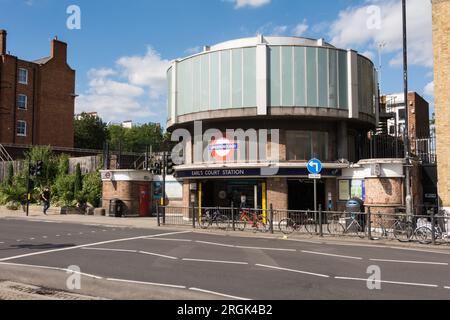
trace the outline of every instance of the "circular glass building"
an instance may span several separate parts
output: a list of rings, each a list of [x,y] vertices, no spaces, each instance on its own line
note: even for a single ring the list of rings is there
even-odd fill
[[[345,160],[353,162],[358,160],[358,140],[378,124],[378,86],[377,73],[372,62],[355,51],[339,49],[323,41],[296,37],[258,37],[238,39],[207,47],[201,53],[174,61],[167,72],[169,91],[167,128],[174,133],[174,140],[182,142],[183,163],[176,167],[177,177],[183,180],[185,190],[183,198],[185,206],[194,200],[201,206],[223,206],[238,205],[244,195],[250,207],[266,209],[271,203],[275,208],[299,210],[314,209],[312,184],[308,178],[307,161],[315,157],[323,162],[322,179],[318,189],[319,201],[325,207],[335,206],[338,199],[337,178]]]

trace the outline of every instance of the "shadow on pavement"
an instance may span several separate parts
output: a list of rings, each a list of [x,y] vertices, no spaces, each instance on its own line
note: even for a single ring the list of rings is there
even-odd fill
[[[0,251],[15,250],[19,249],[38,250],[45,250],[60,249],[72,247],[76,246],[76,244],[41,244],[37,245],[29,244],[21,244],[19,245],[12,245],[8,248],[2,249],[0,249]]]

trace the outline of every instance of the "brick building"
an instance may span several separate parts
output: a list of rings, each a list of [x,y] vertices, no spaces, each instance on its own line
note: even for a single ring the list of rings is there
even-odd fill
[[[410,139],[413,140],[423,138],[428,138],[430,135],[429,103],[416,92],[408,92],[409,116],[409,131]],[[392,115],[394,116],[387,120],[387,134],[394,136],[401,136],[403,133],[405,125],[406,115],[404,97],[403,92],[398,94],[390,94],[381,97],[381,112]]]
[[[434,48],[435,88],[436,135],[437,139],[438,175],[438,181],[439,195],[442,207],[446,208],[450,213],[450,160],[450,124],[450,29],[450,0],[433,0],[433,44]]]
[[[26,61],[10,54],[7,50],[7,34],[6,30],[0,30],[0,143],[18,145],[47,145],[59,147],[73,147],[74,143],[73,123],[75,92],[75,72],[67,63],[67,44],[56,39],[51,41],[51,56],[34,61]]]

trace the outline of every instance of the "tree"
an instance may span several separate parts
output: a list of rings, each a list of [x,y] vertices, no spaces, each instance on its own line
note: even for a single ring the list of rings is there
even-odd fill
[[[79,118],[74,120],[75,140],[75,147],[78,148],[98,150],[102,150],[105,142],[108,138],[108,132],[106,124],[99,117],[83,113]]]
[[[79,163],[76,166],[75,178],[74,185],[74,195],[76,196],[82,191],[83,185],[83,179],[81,171],[81,167]]]
[[[8,172],[6,180],[6,184],[11,187],[13,184],[14,172],[14,168],[12,163],[9,163],[8,168]]]
[[[152,146],[154,151],[158,151],[160,148],[164,139],[163,132],[159,124],[150,123],[137,126],[130,128],[124,128],[119,125],[112,125],[108,127],[110,147],[111,150],[119,151],[120,146],[123,152],[145,152],[147,146]]]

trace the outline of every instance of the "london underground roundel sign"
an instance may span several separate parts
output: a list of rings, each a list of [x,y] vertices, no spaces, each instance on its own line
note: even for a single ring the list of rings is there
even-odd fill
[[[225,138],[221,138],[221,139],[216,140],[209,145],[209,150],[211,153],[212,157],[219,161],[225,161],[232,158],[233,157],[235,152],[238,148],[238,144],[229,140],[229,139]]]

